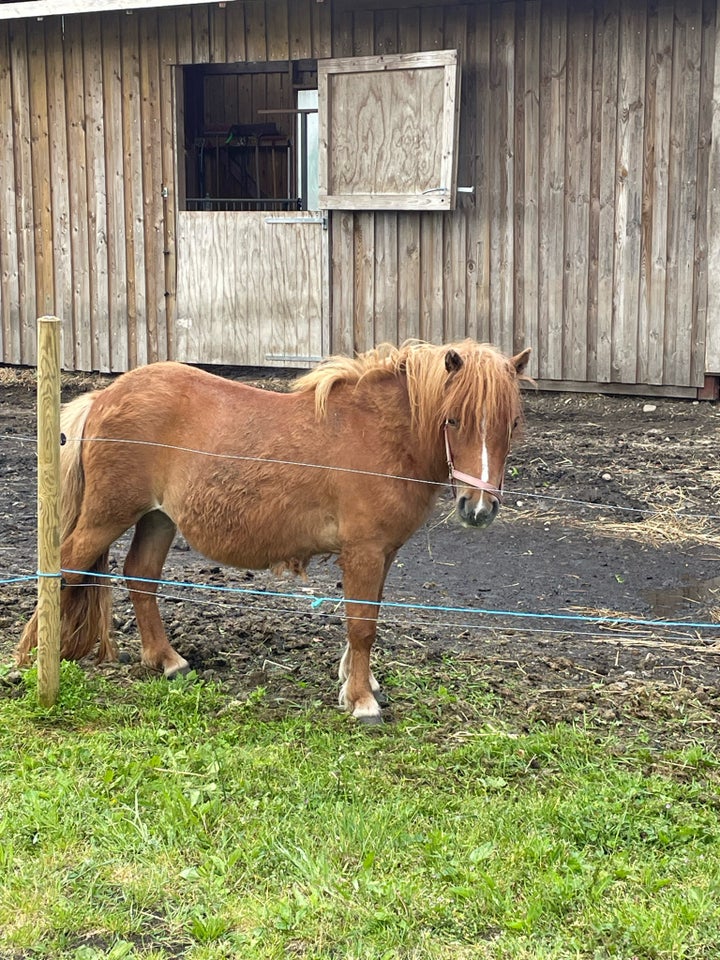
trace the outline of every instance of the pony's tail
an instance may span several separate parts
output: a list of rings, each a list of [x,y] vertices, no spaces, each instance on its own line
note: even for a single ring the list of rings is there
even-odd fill
[[[88,654],[95,644],[99,642],[98,661],[115,658],[115,649],[109,638],[112,596],[105,583],[87,576],[82,584],[66,584],[61,593],[61,657],[67,659],[79,659]],[[84,478],[81,455],[84,426],[91,407],[99,391],[94,391],[81,396],[64,406],[61,415],[61,430],[66,440],[60,451],[61,501],[60,524],[62,545],[73,532],[81,509],[84,493]],[[19,666],[26,664],[33,649],[37,648],[37,607],[25,628],[14,655]],[[109,571],[109,551],[105,551],[93,564],[92,571],[103,574]]]

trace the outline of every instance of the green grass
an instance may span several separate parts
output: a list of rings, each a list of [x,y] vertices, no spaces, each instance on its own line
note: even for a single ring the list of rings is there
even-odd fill
[[[0,700],[0,958],[150,958],[368,960],[387,958],[492,958],[496,960],[714,958],[720,954],[720,760],[712,747],[698,740],[680,750],[650,749],[641,737],[621,745],[606,733],[565,725],[520,732],[492,718],[497,705],[481,685],[470,682],[459,695],[418,675],[394,676],[417,701],[398,722],[368,732],[325,708],[298,709],[279,719],[264,707],[262,691],[245,703],[227,703],[220,689],[192,680],[139,682],[124,688],[88,676],[74,664],[62,668],[60,702],[50,711],[37,707],[32,671],[21,698]]]

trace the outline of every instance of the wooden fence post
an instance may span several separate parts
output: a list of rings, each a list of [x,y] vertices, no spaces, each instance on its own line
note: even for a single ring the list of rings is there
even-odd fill
[[[47,707],[55,705],[59,690],[60,618],[60,353],[61,321],[52,315],[38,318],[37,419],[38,467],[38,641],[37,658],[38,680],[38,699],[41,705]]]

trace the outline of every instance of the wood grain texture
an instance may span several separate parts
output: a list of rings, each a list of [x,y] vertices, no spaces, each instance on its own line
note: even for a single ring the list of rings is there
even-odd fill
[[[587,338],[589,227],[590,197],[590,170],[592,70],[594,16],[592,9],[579,12],[568,22],[566,146],[565,165],[566,177],[564,217],[565,223],[563,296],[562,373],[564,379],[586,380],[587,376]]]
[[[538,251],[539,239],[539,116],[540,94],[540,20],[541,4],[538,0],[525,5],[523,31],[523,56],[517,60],[518,90],[516,87],[516,101],[522,112],[517,118],[523,122],[517,132],[517,139],[521,145],[516,182],[522,191],[521,198],[516,199],[518,228],[514,340],[513,351],[518,351],[528,346],[532,348],[529,371],[532,376],[536,376],[538,367],[539,299]]]
[[[139,17],[127,17],[121,20],[122,56],[123,141],[125,161],[124,168],[124,208],[127,278],[128,354],[130,367],[148,363],[146,271],[145,273],[145,235],[143,227],[143,179],[142,168],[143,146],[141,121],[140,58]]]
[[[657,0],[623,5],[617,0],[578,5],[565,0],[376,6],[357,9],[336,0],[253,0],[228,4],[181,4],[126,13],[80,13],[60,19],[0,21],[0,362],[33,363],[37,312],[62,314],[66,329],[62,364],[78,369],[122,369],[175,353],[180,318],[177,286],[184,269],[177,223],[185,193],[183,152],[184,64],[337,58],[330,91],[340,119],[321,134],[350,159],[333,174],[362,186],[349,211],[332,211],[317,270],[326,277],[320,314],[327,328],[320,349],[364,349],[381,339],[475,337],[493,340],[508,351],[532,345],[532,372],[545,383],[644,384],[649,388],[688,390],[720,367],[720,298],[714,278],[720,267],[720,97],[717,0]],[[218,260],[207,330],[194,338],[212,357],[260,356],[247,324],[223,331],[221,317],[257,309],[261,327],[269,314],[253,282],[244,286],[253,257],[261,277],[284,243],[252,230],[243,249],[229,248],[238,234],[204,211],[210,223],[197,230]],[[437,131],[439,90],[428,84],[432,124],[423,114],[424,79],[408,94],[404,82],[426,69],[428,54],[457,49],[461,66],[459,144],[451,174],[476,193],[461,195],[454,211],[446,200],[421,192],[433,188],[425,172],[438,162],[438,147],[398,151],[391,125],[421,114],[403,144]],[[270,103],[294,105],[290,67],[279,73],[217,74],[208,82],[217,108],[207,118],[223,127],[229,112],[250,122]],[[267,340],[284,344],[293,328],[286,318],[286,262],[275,269],[280,307]],[[379,87],[399,54],[411,73],[391,76],[389,96]],[[421,191],[411,207],[403,190],[411,179]],[[302,325],[296,331],[298,352],[313,339]],[[376,209],[382,174],[389,181],[381,210]],[[287,236],[289,263],[303,255]],[[403,157],[394,174],[387,159],[394,153]],[[356,92],[342,86],[360,76]]]
[[[60,431],[60,365],[62,320],[51,316],[43,316],[38,320],[37,351],[38,373],[37,385],[38,435],[38,569],[41,574],[38,579],[37,638],[38,700],[43,707],[55,704],[59,691],[60,628]]]
[[[514,307],[513,300],[515,270],[513,233],[514,227],[514,176],[513,172],[515,119],[514,12],[510,5],[498,7],[493,13],[491,22],[489,91],[494,113],[493,123],[489,131],[492,162],[489,166],[487,187],[493,200],[490,218],[490,268],[489,339],[500,348],[508,352],[512,351]]]
[[[617,101],[619,53],[619,0],[605,0],[598,20],[600,31],[596,44],[601,60],[599,89],[600,101],[597,112],[598,124],[598,145],[593,164],[593,172],[598,176],[592,189],[597,205],[597,304],[595,329],[589,331],[589,354],[588,375],[600,383],[612,381],[611,359],[613,340],[613,288],[616,245],[615,222],[617,171],[616,155],[618,110]]]
[[[10,48],[12,99],[12,124],[15,155],[13,188],[15,203],[16,228],[18,247],[18,279],[20,363],[31,364],[36,361],[36,339],[35,320],[37,316],[36,297],[36,262],[33,196],[33,184],[30,106],[30,78],[28,58],[28,38],[25,26],[22,22],[14,27]]]
[[[0,331],[2,352],[1,356],[6,363],[20,363],[22,356],[20,331],[21,323],[20,294],[20,271],[18,256],[17,220],[15,202],[15,165],[11,62],[10,57],[10,36],[7,24],[0,24],[0,167],[7,172],[0,182],[0,278]]]
[[[622,382],[633,382],[637,375],[638,317],[642,213],[642,146],[644,135],[646,24],[646,11],[627,5],[620,10],[620,51],[619,55],[615,213],[615,258],[613,282],[613,318],[611,366],[612,379]]]
[[[664,316],[667,258],[667,222],[669,187],[668,174],[671,121],[671,94],[674,5],[672,0],[658,4],[648,19],[648,60],[646,74],[646,119],[645,128],[642,213],[643,218],[638,326],[638,360],[637,377],[642,382],[658,384],[663,382]]]
[[[320,190],[321,205],[330,209],[449,209],[453,206],[457,139],[457,65],[455,52],[441,52],[437,54],[392,55],[331,60],[318,64],[321,111],[319,164],[321,169]]]
[[[84,26],[83,37],[84,100],[85,109],[88,239],[88,252],[90,299],[89,317],[92,333],[92,369],[107,371],[111,370],[109,329],[107,324],[108,311],[107,176],[105,162],[105,140],[102,63],[102,50],[99,18],[93,18]]]
[[[302,212],[278,217],[268,213],[221,212],[210,218],[202,212],[180,212],[178,219],[178,284],[177,357],[186,362],[254,365],[309,366],[311,357],[320,357],[323,343],[322,288],[323,281],[322,223]]]
[[[553,379],[562,377],[562,364],[564,252],[564,222],[566,178],[565,159],[567,59],[567,25],[565,4],[558,0],[543,6],[540,59],[541,76],[540,113],[540,169],[539,294],[540,335],[538,346],[538,376]]]
[[[63,321],[65,334],[62,338],[62,364],[67,369],[74,369],[74,345],[72,333],[72,312],[73,308],[72,285],[73,267],[71,254],[70,223],[71,219],[68,173],[68,151],[65,100],[65,82],[62,25],[57,21],[50,21],[46,26],[46,47],[45,52],[48,82],[48,115],[47,120],[50,154],[50,178],[52,233],[54,302],[51,311]]]

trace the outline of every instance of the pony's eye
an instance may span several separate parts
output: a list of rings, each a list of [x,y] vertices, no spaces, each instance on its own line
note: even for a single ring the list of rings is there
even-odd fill
[[[446,420],[446,424],[452,427],[457,427],[458,425],[458,420],[454,418],[449,418]]]

